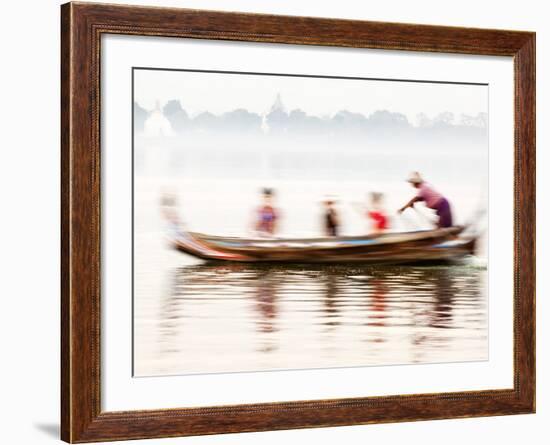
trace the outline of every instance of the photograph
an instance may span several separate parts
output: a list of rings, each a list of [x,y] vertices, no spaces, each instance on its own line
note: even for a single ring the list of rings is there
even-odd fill
[[[61,88],[40,88],[56,98],[60,125],[41,119],[15,136],[44,137],[40,125],[60,139],[60,161],[54,169],[43,143],[34,144],[45,162],[30,162],[27,149],[6,151],[22,154],[26,165],[56,172],[59,207],[50,198],[32,201],[56,211],[59,222],[59,275],[47,273],[59,288],[56,316],[37,310],[35,320],[55,319],[57,328],[39,332],[59,334],[60,351],[24,347],[38,364],[44,354],[58,359],[59,410],[44,410],[59,418],[59,436],[68,444],[207,435],[281,441],[282,430],[298,429],[318,442],[345,441],[345,430],[382,437],[410,438],[413,427],[420,437],[451,437],[461,443],[498,431],[512,441],[534,421],[536,408],[537,335],[536,308],[537,268],[536,227],[536,48],[543,22],[517,20],[517,11],[503,6],[498,16],[489,7],[461,8],[471,18],[440,14],[438,7],[397,8],[379,4],[387,13],[330,3],[330,9],[285,7],[244,10],[234,6],[117,4],[86,2],[65,2],[54,18],[59,59],[44,51],[26,52],[59,65],[58,78]],[[20,220],[35,226],[40,212],[18,193],[7,193],[34,216]],[[22,169],[11,169],[33,197],[42,192]],[[20,288],[36,275],[26,257]],[[18,258],[29,253],[20,247],[25,237],[12,237]],[[21,88],[14,88],[16,111],[29,101],[21,100]],[[449,421],[473,425],[449,433]],[[23,74],[34,70],[12,70],[32,87]],[[56,387],[44,380],[45,391]]]
[[[277,73],[171,69],[156,67],[132,67],[132,187],[133,375],[137,377],[485,361],[488,357],[488,148],[489,84],[415,79],[340,77],[308,73]]]

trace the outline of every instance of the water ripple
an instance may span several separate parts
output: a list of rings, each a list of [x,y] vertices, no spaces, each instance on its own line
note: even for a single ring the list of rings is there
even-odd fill
[[[318,266],[304,265],[194,265],[172,269],[169,286],[159,304],[140,307],[136,321],[141,328],[139,354],[148,365],[144,368],[149,375],[185,373],[354,366],[480,360],[487,359],[487,308],[484,287],[486,276],[485,268],[469,264],[429,267],[390,266],[384,267],[337,265]]]

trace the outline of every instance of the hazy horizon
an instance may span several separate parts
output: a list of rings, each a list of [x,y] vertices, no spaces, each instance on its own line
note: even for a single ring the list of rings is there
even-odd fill
[[[268,113],[278,93],[282,97],[287,110],[300,109],[308,114],[320,117],[331,116],[343,109],[368,116],[378,109],[404,114],[412,123],[420,112],[431,118],[447,111],[456,115],[464,114],[472,116],[488,112],[488,86],[479,84],[441,83],[421,81],[381,80],[290,76],[266,73],[252,74],[134,69],[134,100],[144,109],[153,110],[159,101],[163,106],[170,100],[179,100],[184,108],[192,115],[207,111],[214,114],[220,114],[240,108],[259,114]]]

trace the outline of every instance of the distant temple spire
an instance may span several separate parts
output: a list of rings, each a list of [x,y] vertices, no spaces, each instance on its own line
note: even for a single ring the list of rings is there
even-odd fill
[[[279,93],[277,93],[275,100],[275,101],[271,107],[270,112],[277,111],[285,111],[285,109],[284,105],[282,101],[281,94]]]
[[[158,99],[155,104],[155,108],[150,114],[144,124],[144,131],[146,136],[169,136],[173,135],[173,131],[169,120],[165,117],[161,108],[161,104]]]

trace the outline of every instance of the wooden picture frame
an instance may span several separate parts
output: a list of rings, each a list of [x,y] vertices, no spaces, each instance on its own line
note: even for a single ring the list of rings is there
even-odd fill
[[[535,412],[535,33],[525,32],[328,19],[83,3],[68,3],[61,6],[61,172],[62,232],[61,255],[61,437],[70,443],[315,427],[528,413]],[[506,56],[513,56],[515,75],[514,286],[514,389],[272,403],[198,408],[119,412],[102,412],[100,400],[101,331],[100,326],[101,287],[100,266],[100,112],[100,39],[103,34],[117,34],[311,45]]]

